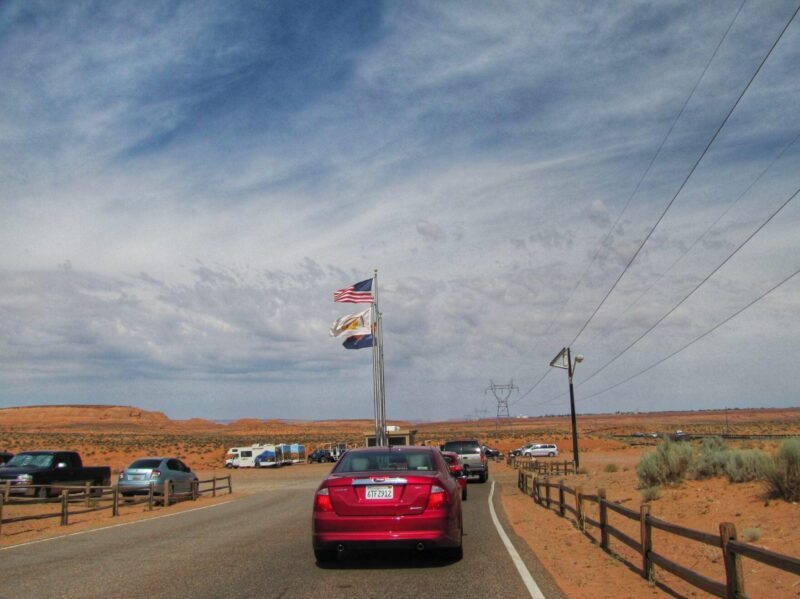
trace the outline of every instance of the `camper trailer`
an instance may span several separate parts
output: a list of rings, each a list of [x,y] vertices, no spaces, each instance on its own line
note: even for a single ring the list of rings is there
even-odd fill
[[[291,455],[291,446],[288,444],[280,444],[275,447],[280,449],[282,458],[282,465],[290,465],[293,463]]]
[[[280,446],[269,444],[262,447],[263,451],[256,457],[255,466],[260,468],[269,467],[280,467],[283,463],[283,455]]]
[[[291,461],[294,463],[301,463],[305,462],[306,456],[305,445],[295,443],[290,445],[290,451]]]

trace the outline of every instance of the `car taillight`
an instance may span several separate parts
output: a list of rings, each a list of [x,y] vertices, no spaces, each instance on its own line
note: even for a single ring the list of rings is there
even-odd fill
[[[153,470],[151,473],[150,478],[152,479],[156,479],[161,476],[161,471],[157,470]]]
[[[315,496],[314,511],[329,512],[333,511],[333,508],[329,492],[327,488],[323,488],[318,491]]]
[[[486,458],[485,454],[483,453],[481,453],[480,458],[482,464],[485,464]]]
[[[427,509],[441,509],[445,507],[447,503],[447,495],[444,489],[438,486],[434,485],[431,489],[427,506]]]

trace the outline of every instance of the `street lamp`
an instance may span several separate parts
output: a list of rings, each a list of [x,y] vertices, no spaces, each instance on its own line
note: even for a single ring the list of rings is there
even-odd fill
[[[570,397],[572,434],[574,460],[576,472],[579,467],[579,455],[575,406],[573,384],[573,376],[576,365],[584,360],[582,355],[576,355],[574,361],[571,358],[570,348],[566,347],[561,350],[558,355],[552,359],[549,366],[568,370],[568,374]]]

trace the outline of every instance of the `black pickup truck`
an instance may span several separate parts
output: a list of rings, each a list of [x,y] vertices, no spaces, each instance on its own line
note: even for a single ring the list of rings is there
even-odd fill
[[[62,487],[83,485],[87,482],[94,486],[109,486],[111,479],[110,467],[83,467],[80,455],[72,451],[28,451],[17,454],[0,468],[0,488],[4,487],[7,481],[11,481],[10,493],[23,493],[27,495],[34,495],[45,498]],[[29,485],[48,485],[48,487],[39,487],[29,488]]]

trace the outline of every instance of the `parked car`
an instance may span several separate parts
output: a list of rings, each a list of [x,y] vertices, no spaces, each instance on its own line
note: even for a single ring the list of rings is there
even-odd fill
[[[193,483],[198,480],[197,476],[179,459],[172,457],[145,457],[136,460],[120,473],[117,485],[121,494],[125,496],[147,493],[152,482],[155,494],[163,494],[165,481],[169,483],[169,494],[191,492]]]
[[[464,439],[460,440],[452,440],[447,442],[441,447],[442,451],[449,451],[457,453],[464,466],[467,476],[477,475],[481,483],[485,482],[488,478],[489,474],[489,465],[481,445],[479,441],[474,439]]]
[[[558,455],[558,447],[554,444],[534,444],[526,449],[521,453],[525,457],[554,457]]]
[[[334,462],[335,459],[330,450],[324,449],[317,449],[307,456],[307,463],[313,463]]]
[[[508,455],[515,456],[519,456],[523,455],[524,451],[536,444],[534,443],[528,443],[516,449],[510,451]]]
[[[453,452],[442,452],[443,457],[447,463],[451,474],[457,479],[461,487],[461,495],[462,501],[467,501],[467,476],[463,466],[457,454]]]
[[[351,547],[382,545],[389,548],[412,547],[418,550],[438,549],[449,553],[456,560],[463,556],[463,524],[460,485],[452,475],[442,455],[436,448],[415,446],[357,447],[346,452],[319,486],[315,494],[312,521],[312,545],[318,563],[330,561]]]
[[[4,452],[0,452],[0,466],[4,465],[7,462],[12,458],[14,454],[13,453],[2,451]]]
[[[502,452],[498,449],[494,448],[484,445],[483,450],[487,458],[499,458],[503,456]]]
[[[63,486],[74,486],[88,483],[94,486],[110,486],[111,472],[110,467],[84,467],[80,455],[73,451],[55,451],[43,450],[22,452],[13,456],[0,470],[0,483],[11,481],[11,492],[38,496],[42,498],[47,497]],[[34,488],[30,485],[42,485]]]

